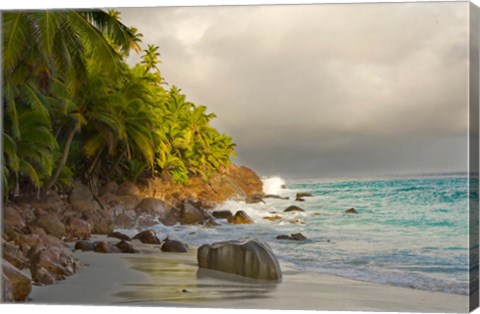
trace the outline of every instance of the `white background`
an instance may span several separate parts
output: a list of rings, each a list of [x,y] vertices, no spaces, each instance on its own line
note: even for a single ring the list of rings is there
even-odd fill
[[[175,1],[165,0],[77,0],[64,1],[51,0],[1,0],[0,5],[0,10],[11,9],[52,8],[71,8],[126,7],[155,6],[179,6],[184,5],[188,6],[199,5],[223,5],[270,4],[290,4],[313,3],[359,3],[368,1],[346,1],[324,0],[320,1],[268,0],[232,0],[228,1],[224,0],[199,0],[195,1],[179,0]],[[224,309],[200,309],[170,308],[124,307],[119,307],[69,306],[22,305],[0,305],[0,312],[5,313],[12,314],[19,311],[31,312],[46,312],[54,314],[84,314],[87,312],[91,314],[103,313],[106,311],[118,314],[129,314],[134,312],[137,314],[156,314],[160,313],[185,314],[251,314],[255,313],[262,314],[281,314],[338,313],[336,312],[289,311],[271,310],[246,310]],[[480,7],[480,0],[473,0],[472,2]],[[372,2],[404,2],[402,1],[369,1]],[[355,313],[353,312],[337,312],[340,313]],[[417,2],[431,2],[421,0]],[[366,313],[376,313],[374,312],[363,312]],[[475,313],[480,313],[478,309]]]

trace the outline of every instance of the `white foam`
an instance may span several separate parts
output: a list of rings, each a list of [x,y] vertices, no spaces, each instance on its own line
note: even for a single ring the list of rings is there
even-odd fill
[[[279,195],[283,192],[285,184],[285,180],[280,177],[275,176],[273,177],[262,178],[263,186],[263,192],[266,194]]]

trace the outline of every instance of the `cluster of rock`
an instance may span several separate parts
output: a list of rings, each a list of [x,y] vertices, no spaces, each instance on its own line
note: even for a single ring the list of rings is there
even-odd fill
[[[243,200],[254,194],[262,194],[262,183],[259,177],[251,170],[245,167],[233,165],[212,175],[208,183],[200,178],[191,178],[186,186],[179,185],[157,178],[153,178],[136,183],[128,182],[119,184],[110,181],[100,188],[97,195],[93,195],[88,187],[79,181],[75,181],[70,195],[59,195],[51,191],[39,199],[19,198],[5,204],[2,211],[3,215],[2,245],[3,249],[2,264],[2,299],[7,302],[27,300],[33,284],[52,284],[73,274],[81,267],[81,263],[74,255],[70,247],[74,242],[77,249],[108,253],[133,253],[137,251],[127,238],[120,238],[118,243],[102,242],[88,242],[91,234],[113,235],[114,228],[136,228],[141,230],[158,223],[167,225],[184,224],[215,225],[215,217],[207,210],[228,199]],[[165,239],[160,242],[162,251],[185,252],[187,248],[186,244],[173,240]],[[249,218],[241,213],[236,213],[231,223],[249,223]]]

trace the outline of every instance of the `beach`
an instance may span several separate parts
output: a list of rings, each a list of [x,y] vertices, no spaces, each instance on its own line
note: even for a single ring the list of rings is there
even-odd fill
[[[235,276],[225,275],[212,271],[198,271],[195,248],[190,248],[188,253],[162,253],[158,246],[142,244],[134,240],[135,247],[140,249],[140,254],[105,254],[89,252],[79,252],[75,253],[85,266],[74,275],[54,285],[44,286],[35,286],[30,296],[32,304],[67,304],[131,306],[148,306],[208,308],[318,310],[424,312],[468,312],[468,296],[389,286],[352,280],[334,276],[314,273],[302,273],[282,266],[283,278],[280,283],[270,283],[248,280]],[[97,239],[112,240],[98,235]]]

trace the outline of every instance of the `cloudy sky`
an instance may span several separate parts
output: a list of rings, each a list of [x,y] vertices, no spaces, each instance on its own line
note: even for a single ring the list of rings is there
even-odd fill
[[[238,146],[236,163],[247,165],[263,175],[280,175],[288,177],[349,176],[367,176],[385,174],[465,171],[467,162],[468,7],[468,3],[401,3],[397,4],[311,5],[121,9],[123,22],[129,26],[135,26],[143,35],[144,44],[154,44],[160,47],[163,75],[170,84],[180,87],[190,101],[205,105],[218,116],[213,125],[233,137]]]

